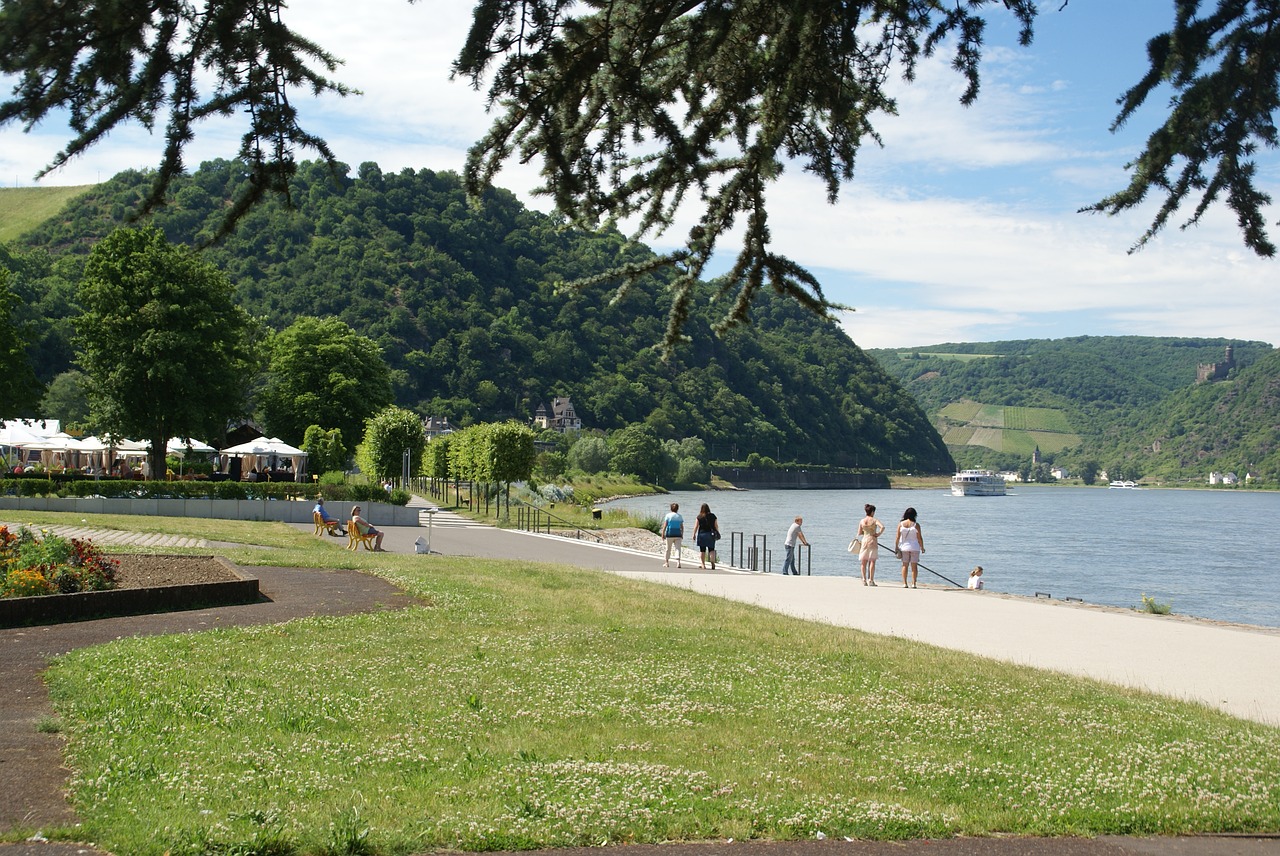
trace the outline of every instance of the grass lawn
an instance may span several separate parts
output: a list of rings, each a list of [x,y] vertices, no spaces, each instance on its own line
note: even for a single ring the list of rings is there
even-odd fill
[[[441,848],[480,850],[696,839],[844,836],[885,839],[948,835],[1144,833],[1280,830],[1280,729],[1232,719],[1201,707],[894,639],[777,616],[764,610],[590,571],[530,563],[348,552],[279,524],[217,521],[218,539],[274,546],[228,551],[238,562],[328,568],[359,566],[392,580],[430,603],[407,610],[170,637],[127,639],[60,657],[47,675],[73,775],[72,798],[84,826],[61,833],[121,853],[412,853]],[[133,518],[138,526],[168,526],[158,518]]]
[[[67,203],[91,189],[93,185],[11,188],[0,188],[0,243],[14,241],[59,212]]]

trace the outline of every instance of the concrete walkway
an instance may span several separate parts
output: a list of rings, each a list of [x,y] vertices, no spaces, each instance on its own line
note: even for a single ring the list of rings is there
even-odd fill
[[[66,539],[91,539],[95,544],[113,546],[123,545],[153,547],[207,548],[211,545],[206,539],[170,534],[135,532],[93,528],[86,526],[56,525],[35,524],[26,527],[38,531],[46,531]],[[8,522],[0,521],[0,527],[8,527],[10,532],[15,532],[25,524],[12,521]]]
[[[877,587],[864,587],[858,578],[827,576],[784,576],[722,569],[714,572],[689,567],[664,569],[661,556],[560,537],[495,529],[444,511],[431,515],[431,549],[434,554],[544,561],[612,572],[755,605],[788,615],[875,633],[903,637],[1013,663],[1064,672],[1208,705],[1231,715],[1280,726],[1280,630],[1140,613],[1134,611],[932,586],[904,590],[895,567],[881,567]],[[413,552],[413,542],[425,529],[386,527],[385,550]]]

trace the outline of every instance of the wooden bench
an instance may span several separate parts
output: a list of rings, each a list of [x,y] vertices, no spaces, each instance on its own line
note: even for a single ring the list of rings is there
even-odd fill
[[[358,528],[354,520],[348,520],[346,524],[349,539],[347,549],[352,550],[358,550],[360,544],[363,544],[366,550],[370,551],[374,550],[374,543],[376,536],[371,533],[361,533]]]
[[[334,534],[334,531],[341,528],[341,523],[337,520],[326,521],[318,511],[313,511],[314,534],[320,536],[325,533]]]

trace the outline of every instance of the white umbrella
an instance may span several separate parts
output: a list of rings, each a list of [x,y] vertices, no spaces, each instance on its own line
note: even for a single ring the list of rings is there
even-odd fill
[[[305,457],[307,453],[300,449],[292,446],[277,438],[268,438],[266,442],[272,453],[281,456],[285,456],[296,457],[300,456]]]
[[[93,435],[83,438],[79,442],[79,450],[86,452],[100,452],[105,451],[111,446],[106,442]]]
[[[230,456],[259,455],[265,455],[273,453],[271,449],[264,438],[258,438],[253,440],[230,447],[225,448],[221,450],[221,454]]]
[[[166,449],[168,453],[175,454],[191,452],[204,453],[211,453],[217,451],[214,447],[194,439],[185,440],[181,438],[169,438]]]
[[[0,446],[18,447],[28,443],[39,442],[45,439],[42,435],[37,434],[30,429],[15,421],[6,421],[0,428]]]

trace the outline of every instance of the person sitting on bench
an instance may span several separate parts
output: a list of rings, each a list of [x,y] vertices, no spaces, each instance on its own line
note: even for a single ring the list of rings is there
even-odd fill
[[[321,520],[330,533],[345,537],[347,534],[339,520],[330,516],[324,505],[324,501],[322,497],[318,497],[312,513],[319,515]]]
[[[374,537],[374,551],[384,551],[382,547],[382,543],[385,533],[378,530],[362,518],[359,513],[360,511],[360,506],[352,506],[350,525],[354,526],[361,535]]]

